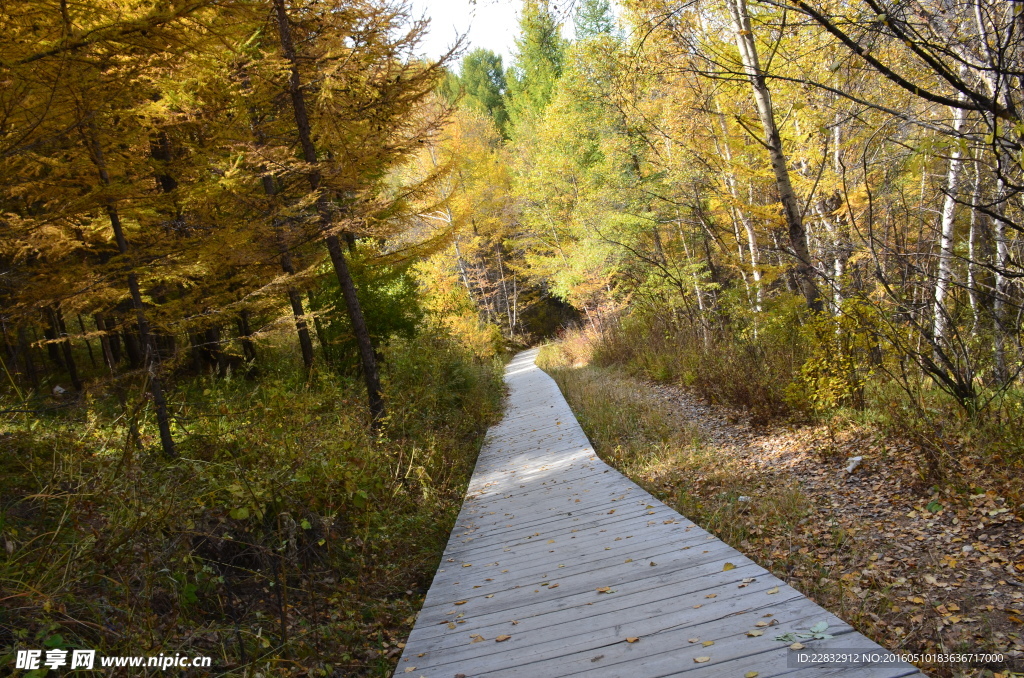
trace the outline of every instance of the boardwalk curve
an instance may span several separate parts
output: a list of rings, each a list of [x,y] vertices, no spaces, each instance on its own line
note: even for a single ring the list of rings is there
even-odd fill
[[[803,641],[810,651],[852,649],[890,654],[741,554],[660,502],[598,458],[554,381],[535,365],[536,349],[518,354],[507,367],[505,378],[511,393],[504,419],[489,431],[448,546],[394,675],[431,678],[526,676],[530,678],[577,676],[648,678],[677,675],[696,676],[850,676],[877,678],[923,675],[907,663],[852,667],[793,666],[789,644],[774,639],[787,632],[804,633],[824,621],[832,638]]]

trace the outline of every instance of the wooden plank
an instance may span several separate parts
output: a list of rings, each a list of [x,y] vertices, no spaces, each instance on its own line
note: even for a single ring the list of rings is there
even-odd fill
[[[775,637],[787,631],[800,632],[823,620],[835,638],[808,642],[808,647],[881,649],[838,619],[739,553],[660,502],[599,459],[553,381],[533,364],[535,350],[518,354],[505,371],[510,394],[505,418],[489,432],[446,551],[394,675],[433,678],[528,675],[537,678],[577,675],[640,678],[685,674],[696,676],[739,675],[756,670],[762,677],[828,675],[891,678],[920,674],[908,664],[850,668],[787,666],[787,647]],[[773,622],[763,635],[747,635],[758,619]]]

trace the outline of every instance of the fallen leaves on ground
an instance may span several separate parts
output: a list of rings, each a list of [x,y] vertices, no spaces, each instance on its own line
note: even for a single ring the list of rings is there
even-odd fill
[[[847,423],[838,426],[777,424],[758,430],[745,423],[744,413],[702,402],[681,387],[648,384],[623,378],[622,383],[669,414],[668,418],[691,441],[696,427],[704,460],[681,465],[677,452],[641,467],[636,460],[607,459],[635,481],[826,608],[838,612],[859,631],[887,647],[926,654],[959,645],[981,652],[1003,653],[1014,665],[1024,662],[1024,523],[1013,507],[1021,497],[1021,480],[994,477],[961,441],[942,441],[958,466],[949,483],[938,487],[923,481],[919,471],[924,452],[914,444],[863,425]],[[949,668],[929,666],[926,672],[938,678],[954,676]],[[849,457],[864,458],[852,474],[845,471]],[[980,677],[982,669],[976,667],[957,674],[966,678]]]

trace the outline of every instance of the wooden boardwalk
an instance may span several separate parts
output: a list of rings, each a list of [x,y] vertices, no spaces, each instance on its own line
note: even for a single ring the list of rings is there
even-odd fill
[[[505,371],[510,397],[504,420],[492,428],[482,450],[460,516],[394,675],[433,678],[605,676],[644,678],[675,675],[698,676],[846,676],[890,678],[923,674],[907,663],[854,667],[793,667],[789,644],[775,639],[786,632],[808,633],[811,626],[825,622],[830,639],[802,640],[808,650],[859,649],[889,653],[755,563],[666,506],[599,459],[553,380],[535,365],[536,349],[518,354]]]

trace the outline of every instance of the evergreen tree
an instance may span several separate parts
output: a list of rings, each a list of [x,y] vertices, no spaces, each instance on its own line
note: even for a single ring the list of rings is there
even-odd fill
[[[565,42],[560,33],[560,27],[546,0],[525,0],[520,21],[521,36],[516,40],[517,51],[508,82],[508,105],[511,122],[518,127],[525,119],[537,117],[553,98],[557,81],[561,74],[564,62]]]
[[[504,137],[509,118],[505,102],[507,85],[501,56],[485,48],[476,48],[463,59],[460,70],[459,83],[465,95],[464,101],[469,107],[489,115],[494,121],[498,129]]]
[[[576,38],[581,41],[597,35],[614,33],[615,23],[611,10],[609,0],[583,0],[577,9],[574,22]]]

